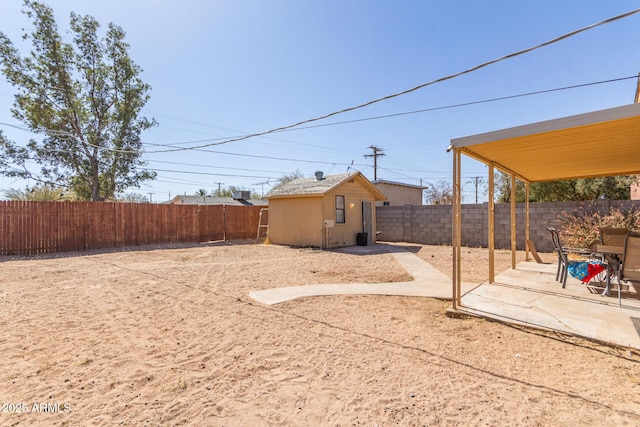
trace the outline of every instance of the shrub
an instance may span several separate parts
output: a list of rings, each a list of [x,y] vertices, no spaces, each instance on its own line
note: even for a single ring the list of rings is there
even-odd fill
[[[589,248],[600,241],[600,228],[626,228],[632,231],[640,231],[640,210],[630,210],[625,213],[616,208],[611,208],[609,212],[603,215],[598,212],[587,212],[575,214],[569,214],[563,211],[563,215],[560,219],[561,225],[559,232],[563,245],[570,247]]]

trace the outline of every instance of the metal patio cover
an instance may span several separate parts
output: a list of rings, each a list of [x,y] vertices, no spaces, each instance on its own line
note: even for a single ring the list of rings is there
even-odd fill
[[[619,175],[631,175],[640,174],[640,104],[632,104],[619,107],[525,125],[451,140],[452,148],[457,149],[463,154],[488,164],[492,163],[497,168],[526,182],[535,182]]]

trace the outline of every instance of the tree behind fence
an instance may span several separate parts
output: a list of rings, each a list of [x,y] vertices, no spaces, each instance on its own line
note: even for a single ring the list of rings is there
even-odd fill
[[[207,206],[187,205],[113,203],[93,202],[40,202],[0,201],[0,255],[26,255],[167,243],[200,242],[219,240],[240,240],[256,238],[260,206],[233,206],[211,205]]]

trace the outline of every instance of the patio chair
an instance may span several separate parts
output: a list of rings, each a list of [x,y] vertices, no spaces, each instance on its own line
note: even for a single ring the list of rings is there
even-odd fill
[[[600,229],[600,242],[602,245],[619,247],[623,248],[625,244],[625,239],[630,230],[626,228],[604,227]],[[608,276],[608,283],[611,283],[611,279],[616,279],[618,284],[618,288],[620,288],[620,267],[622,264],[622,256],[614,253],[604,253],[600,255],[602,261],[608,264],[608,268],[607,272]],[[606,291],[607,295],[611,285],[607,285]]]
[[[621,264],[618,271],[618,295],[619,305],[621,305],[621,289],[622,287],[620,281],[629,282],[632,284],[640,284],[640,233],[628,233],[625,239],[624,250]]]
[[[592,253],[591,250],[584,248],[574,248],[562,246],[558,231],[554,227],[549,227],[546,229],[550,232],[554,249],[558,256],[558,265],[556,275],[556,281],[562,282],[562,287],[565,288],[568,274],[569,263],[568,254],[575,254],[586,257],[590,257]]]
[[[603,245],[612,246],[624,246],[626,236],[630,231],[626,228],[610,228],[606,227],[600,229],[600,240]]]

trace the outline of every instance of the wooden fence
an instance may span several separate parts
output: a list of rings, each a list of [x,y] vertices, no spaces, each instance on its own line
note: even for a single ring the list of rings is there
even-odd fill
[[[0,255],[26,255],[167,243],[200,242],[219,240],[243,240],[256,238],[260,206],[243,206],[213,205],[207,206],[187,205],[114,203],[94,202],[38,202],[0,201]]]

